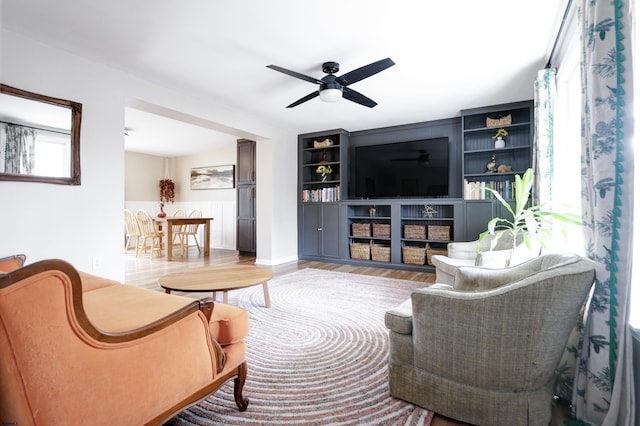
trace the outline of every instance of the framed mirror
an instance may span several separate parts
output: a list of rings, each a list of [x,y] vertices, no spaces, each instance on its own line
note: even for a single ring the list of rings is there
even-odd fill
[[[0,84],[0,180],[36,182],[70,185],[80,185],[80,136],[82,104],[71,101],[38,94]]]

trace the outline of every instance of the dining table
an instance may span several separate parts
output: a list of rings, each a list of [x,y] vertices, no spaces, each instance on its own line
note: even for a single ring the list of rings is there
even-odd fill
[[[210,253],[210,224],[213,219],[212,217],[204,217],[200,218],[192,217],[168,217],[155,220],[161,230],[166,223],[166,235],[167,239],[166,244],[166,259],[169,261],[173,260],[174,226],[179,227],[185,225],[204,225],[204,230],[203,253],[205,257],[209,257]]]

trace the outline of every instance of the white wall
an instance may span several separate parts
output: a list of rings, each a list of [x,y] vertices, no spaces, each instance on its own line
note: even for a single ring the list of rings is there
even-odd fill
[[[163,157],[130,152],[125,152],[125,201],[148,201],[157,203],[159,200],[159,181],[164,178],[164,165],[165,161]]]
[[[162,157],[132,152],[125,152],[125,207],[133,211],[142,208],[155,215],[158,211],[159,189],[159,180],[164,178],[166,164],[169,176],[175,183],[175,202],[165,205],[164,210],[170,217],[179,209],[184,209],[187,214],[194,209],[202,210],[204,217],[212,217],[210,241],[209,247],[236,250],[236,189],[191,190],[190,185],[190,168],[219,165],[235,165],[237,159],[236,140],[231,138],[225,143],[217,143],[214,151],[204,154],[171,158],[166,159]],[[204,241],[202,229],[200,229],[199,243]]]
[[[275,126],[254,116],[196,96],[159,86],[24,37],[7,30],[2,30],[0,56],[2,82],[22,89],[83,103],[81,154],[82,186],[69,186],[16,182],[0,182],[0,193],[3,199],[0,220],[3,225],[0,240],[0,256],[21,252],[27,254],[29,263],[46,258],[64,258],[80,270],[91,271],[92,257],[101,256],[103,268],[94,273],[120,280],[124,278],[124,259],[122,251],[122,211],[124,204],[124,108],[134,102],[158,106],[183,113],[196,120],[208,123],[217,123],[236,136],[258,140],[258,238],[257,257],[264,263],[276,264],[296,257],[297,226],[296,213],[296,131]]]

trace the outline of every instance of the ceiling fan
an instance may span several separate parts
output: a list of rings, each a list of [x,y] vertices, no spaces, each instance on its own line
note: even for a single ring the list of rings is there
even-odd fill
[[[386,58],[361,67],[340,76],[333,75],[339,71],[339,64],[336,62],[326,62],[322,64],[322,69],[327,75],[321,79],[309,76],[274,65],[267,65],[268,68],[281,72],[290,76],[304,80],[312,83],[319,84],[319,89],[309,94],[287,106],[287,108],[292,108],[314,98],[319,96],[322,101],[329,102],[336,102],[343,98],[371,108],[377,105],[376,102],[347,86],[362,80],[380,72],[396,64],[390,58]]]

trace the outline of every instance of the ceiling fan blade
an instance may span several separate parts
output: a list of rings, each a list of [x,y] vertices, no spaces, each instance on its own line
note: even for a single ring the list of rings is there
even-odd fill
[[[309,76],[293,71],[274,65],[267,65],[267,69],[268,68],[275,70],[293,77],[307,81],[313,83],[320,84],[323,82],[322,81],[314,77]]]
[[[287,106],[287,108],[291,108],[301,104],[318,96],[319,96],[319,91],[315,91]]]
[[[343,98],[371,108],[376,107],[377,103],[371,99],[354,90],[347,87],[343,87]]]
[[[381,60],[359,68],[355,70],[349,72],[341,76],[336,78],[337,82],[344,86],[347,86],[356,82],[360,81],[384,70],[396,64],[389,58]]]

